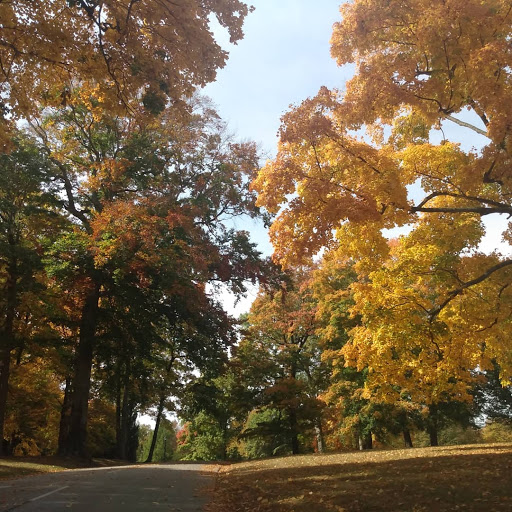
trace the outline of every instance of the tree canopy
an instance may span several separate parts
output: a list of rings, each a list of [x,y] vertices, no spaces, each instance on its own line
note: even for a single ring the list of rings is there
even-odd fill
[[[494,422],[486,435],[506,434],[511,417],[512,351],[512,293],[511,222],[503,233],[503,252],[483,246],[487,220],[512,215],[510,51],[512,8],[502,0],[356,0],[344,3],[331,38],[332,55],[340,66],[349,64],[356,72],[342,90],[324,88],[283,115],[277,155],[262,167],[256,143],[236,140],[199,88],[213,80],[228,56],[215,39],[216,30],[226,30],[233,44],[242,37],[242,23],[251,9],[239,0],[49,0],[0,0],[0,137],[4,150],[0,156],[0,421],[1,453],[142,458],[247,458],[345,448],[370,449],[377,443],[404,447],[463,437],[461,430],[487,419]],[[226,312],[214,292],[223,287],[240,298],[250,283],[260,288],[249,313],[237,321]],[[270,232],[275,249],[274,262],[262,259],[243,224],[250,219],[267,219],[274,216]],[[137,424],[140,413],[153,413],[156,423],[153,433]],[[166,410],[179,414],[185,425],[167,421]]]
[[[4,125],[34,113],[41,102],[55,106],[67,104],[71,90],[79,84],[87,84],[101,106],[112,111],[126,110],[141,102],[149,112],[162,111],[169,97],[174,103],[190,96],[196,88],[214,80],[217,70],[225,65],[227,54],[216,41],[210,25],[213,19],[229,32],[230,41],[235,43],[243,37],[242,24],[250,9],[240,0],[200,0],[171,2],[166,0],[157,3],[147,0],[36,0],[14,0],[0,3],[0,22],[3,30],[0,45],[0,92],[2,99],[0,115]]]
[[[278,215],[270,231],[278,259],[288,265],[312,259],[320,251],[334,252],[357,270],[358,282],[352,285],[355,303],[351,313],[361,315],[362,323],[353,330],[344,351],[347,361],[361,369],[368,367],[370,388],[384,396],[404,392],[434,403],[447,397],[466,397],[473,368],[489,368],[493,359],[500,364],[502,382],[510,383],[512,372],[510,344],[511,260],[507,254],[484,251],[480,245],[484,232],[481,218],[493,214],[509,215],[512,211],[509,163],[511,150],[510,131],[510,39],[512,19],[508,3],[501,1],[399,1],[357,0],[341,6],[342,20],[334,25],[330,52],[339,65],[354,63],[356,72],[343,91],[322,88],[316,97],[308,99],[283,116],[277,157],[266,164],[252,186],[259,192],[259,203]],[[474,149],[450,140],[450,125],[475,138]],[[385,229],[405,228],[395,241],[390,241]],[[510,226],[502,235],[510,243]]]

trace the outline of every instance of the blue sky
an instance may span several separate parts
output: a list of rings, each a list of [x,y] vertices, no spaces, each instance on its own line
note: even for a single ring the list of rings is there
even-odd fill
[[[216,82],[207,86],[204,91],[217,105],[221,116],[228,122],[231,129],[241,138],[255,140],[269,156],[275,153],[280,117],[292,104],[297,103],[316,93],[321,86],[342,87],[348,76],[348,71],[338,68],[330,55],[329,43],[333,22],[340,20],[339,7],[341,0],[252,0],[251,4],[255,7],[255,11],[249,15],[244,26],[245,38],[236,45],[226,44],[226,39],[219,33],[220,43],[231,53],[226,68],[219,71]]]
[[[219,71],[215,82],[207,86],[203,92],[211,98],[216,105],[220,114],[237,138],[253,140],[258,143],[265,158],[275,155],[277,143],[277,134],[281,117],[290,107],[315,94],[322,85],[341,88],[350,75],[350,70],[339,68],[331,57],[329,43],[333,23],[341,19],[339,11],[340,0],[320,0],[316,2],[309,0],[254,0],[250,3],[256,8],[247,18],[244,27],[245,38],[236,45],[229,44],[226,35],[220,30],[216,30],[217,37],[222,46],[230,52],[226,67]],[[249,230],[260,249],[266,256],[273,252],[264,229],[260,224],[244,220],[237,227]]]
[[[330,55],[330,40],[333,23],[341,19],[339,11],[340,0],[254,0],[250,3],[256,8],[247,18],[244,27],[245,38],[236,45],[230,45],[223,30],[216,29],[217,39],[230,55],[226,66],[218,72],[217,80],[202,91],[212,99],[221,115],[237,138],[256,141],[260,146],[262,154],[268,158],[275,155],[280,118],[292,105],[316,94],[322,85],[343,89],[344,82],[350,77],[350,70],[338,67]],[[261,224],[245,219],[235,223],[237,228],[248,230],[261,251],[267,256],[273,252],[267,236]],[[234,298],[222,292],[222,299],[227,310],[236,316],[248,309],[257,292],[253,288],[247,297],[234,306]]]

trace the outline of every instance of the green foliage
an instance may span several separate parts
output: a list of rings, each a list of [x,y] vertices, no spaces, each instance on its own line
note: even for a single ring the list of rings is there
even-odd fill
[[[92,457],[100,457],[115,458],[116,454],[116,413],[115,408],[111,403],[99,399],[95,399],[90,402],[89,413],[88,450]]]
[[[289,442],[289,431],[286,420],[281,411],[274,409],[268,408],[260,411],[255,410],[250,413],[240,436],[239,449],[242,456],[249,459],[255,459],[279,455],[285,455],[291,453],[291,448]]]
[[[508,420],[501,420],[497,419],[489,422],[482,428],[481,435],[484,442],[489,443],[512,443],[512,421]]]
[[[182,460],[202,460],[207,461],[224,459],[226,456],[226,441],[223,432],[215,418],[202,411],[192,420],[187,423],[178,434],[178,458]]]
[[[163,417],[160,423],[157,440],[153,456],[153,462],[164,462],[176,459],[177,439],[176,435],[177,431],[177,424]],[[137,451],[137,456],[136,460],[139,462],[145,462],[147,459],[154,432],[150,426],[143,424],[139,426],[138,434],[139,440]]]
[[[153,430],[150,425],[144,424],[139,425],[138,437],[137,458],[137,462],[145,462],[149,453],[150,446],[153,434]]]
[[[453,445],[476,444],[482,442],[482,433],[480,429],[470,426],[465,426],[455,423],[445,427],[445,428],[440,431],[439,438],[439,443],[441,446],[446,445]]]
[[[473,393],[474,399],[474,403],[477,413],[491,420],[512,420],[512,386],[505,386],[499,381],[500,369],[498,364],[494,360],[492,368],[480,373],[480,380],[475,387]]]

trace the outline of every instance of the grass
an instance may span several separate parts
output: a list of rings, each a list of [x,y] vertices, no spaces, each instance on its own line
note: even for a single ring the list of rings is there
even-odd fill
[[[0,480],[13,479],[36,474],[49,473],[80,468],[109,466],[124,465],[128,463],[117,460],[103,459],[93,459],[90,461],[80,459],[60,457],[5,457],[0,459]]]
[[[512,444],[494,444],[490,445],[472,445],[402,450],[392,450],[285,457],[237,464],[221,468],[209,512],[293,512],[333,511],[338,512],[427,512],[461,511],[502,512],[512,510]]]

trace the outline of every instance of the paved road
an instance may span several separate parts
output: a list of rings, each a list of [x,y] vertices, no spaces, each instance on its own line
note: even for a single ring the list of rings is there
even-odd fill
[[[0,511],[5,512],[13,510],[17,512],[58,512],[62,511],[85,512],[135,512],[144,511],[189,512],[202,510],[208,499],[208,490],[213,488],[215,472],[212,467],[208,467],[197,464],[175,464],[170,465],[132,466],[67,471],[15,480],[0,481]]]

